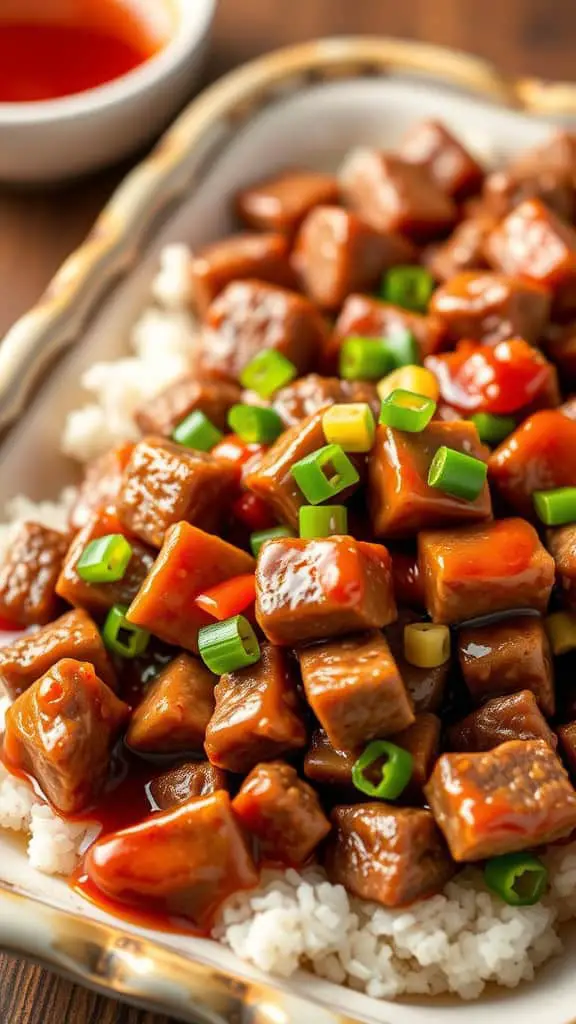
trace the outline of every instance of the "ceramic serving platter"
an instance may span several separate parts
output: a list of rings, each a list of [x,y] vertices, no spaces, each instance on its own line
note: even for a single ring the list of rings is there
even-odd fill
[[[125,354],[130,327],[147,300],[160,248],[168,241],[185,241],[197,247],[231,230],[230,199],[239,186],[290,164],[333,169],[352,145],[394,146],[409,124],[425,116],[440,117],[492,164],[545,138],[552,119],[576,119],[576,90],[569,86],[507,81],[485,63],[453,52],[390,40],[342,39],[315,42],[270,55],[229,75],[197,99],[165,137],[154,154],[127,179],[81,249],[64,265],[41,302],[11,330],[0,346],[0,427],[5,433],[0,462],[1,503],[22,491],[34,499],[53,497],[74,477],[74,468],[58,451],[66,413],[84,401],[78,383],[81,372],[93,362]],[[0,832],[0,947],[35,959],[99,990],[199,1024],[444,1024],[485,1024],[491,1019],[532,1024],[567,1024],[576,1021],[576,938],[567,937],[566,954],[541,970],[536,981],[511,992],[493,989],[475,1004],[454,1000],[394,1003],[377,1001],[302,973],[288,984],[260,975],[215,943],[139,929],[102,913],[74,895],[63,881],[44,877],[29,869],[20,840]]]

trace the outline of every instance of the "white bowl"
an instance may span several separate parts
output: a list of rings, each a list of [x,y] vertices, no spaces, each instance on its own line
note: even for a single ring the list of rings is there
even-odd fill
[[[65,98],[40,102],[16,103],[0,103],[0,180],[24,183],[50,182],[77,176],[119,160],[145,143],[165,126],[188,97],[199,75],[217,0],[170,0],[171,16],[166,8],[166,17],[174,18],[177,25],[168,42],[150,59],[131,72],[105,85]],[[133,0],[131,6],[142,9],[142,17],[150,17],[150,8],[140,0]],[[156,17],[163,6],[157,4]]]

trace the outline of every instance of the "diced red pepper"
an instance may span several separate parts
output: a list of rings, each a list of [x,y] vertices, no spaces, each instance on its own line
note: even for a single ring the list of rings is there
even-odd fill
[[[9,633],[16,632],[20,632],[27,627],[12,621],[4,617],[0,616],[0,632],[5,632]]]
[[[254,603],[256,594],[255,579],[255,574],[245,574],[218,584],[196,597],[195,604],[204,611],[220,621],[242,613]]]
[[[256,494],[249,492],[244,492],[232,504],[232,517],[245,526],[252,532],[268,529],[277,525],[277,519],[267,503]]]
[[[553,369],[540,352],[519,338],[501,342],[493,347],[479,345],[468,341],[461,342],[454,352],[429,356],[426,360],[426,365],[436,376],[439,382],[441,397],[445,403],[467,413],[482,411],[494,414],[510,414],[528,406],[546,386]]]

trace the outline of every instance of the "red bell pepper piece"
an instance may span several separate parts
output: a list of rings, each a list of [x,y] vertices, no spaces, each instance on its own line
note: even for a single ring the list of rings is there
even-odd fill
[[[221,621],[241,613],[254,603],[256,594],[255,574],[246,574],[225,581],[209,589],[195,598],[195,604],[204,611]]]
[[[252,532],[271,528],[277,525],[277,519],[265,501],[256,494],[249,492],[244,492],[232,504],[232,517],[248,528]]]

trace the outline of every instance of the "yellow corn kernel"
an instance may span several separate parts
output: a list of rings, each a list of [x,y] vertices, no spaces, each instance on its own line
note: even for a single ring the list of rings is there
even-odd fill
[[[404,654],[407,661],[417,667],[427,669],[435,668],[450,660],[450,632],[448,626],[430,623],[415,623],[404,626]]]
[[[439,386],[436,377],[429,369],[416,365],[407,365],[397,369],[381,380],[377,386],[378,395],[383,400],[395,390],[399,389],[413,392],[427,397],[436,402],[439,397]]]
[[[351,403],[349,404],[336,404],[330,407],[324,414],[322,420],[323,430],[327,443],[340,445],[345,452],[368,452],[373,447],[375,434],[375,422],[370,406],[366,403]]]
[[[560,655],[576,648],[576,613],[562,611],[550,614],[545,620],[545,626],[553,654]]]

